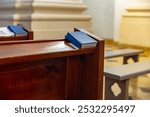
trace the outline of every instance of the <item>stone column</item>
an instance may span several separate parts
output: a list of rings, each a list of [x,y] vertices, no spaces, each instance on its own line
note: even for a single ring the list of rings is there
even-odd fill
[[[85,11],[87,7],[83,4],[81,0],[1,0],[0,3],[0,26],[5,26],[11,24],[15,24],[19,23],[24,25],[28,28],[34,31],[34,39],[57,39],[64,38],[64,36],[68,31],[72,31],[74,27],[80,27],[85,29],[91,31],[91,17],[87,15],[84,14],[84,10]]]
[[[126,11],[122,17],[121,23],[120,36],[119,42],[122,44],[134,45],[137,46],[150,47],[150,1],[148,0],[128,0],[128,6],[126,10]]]

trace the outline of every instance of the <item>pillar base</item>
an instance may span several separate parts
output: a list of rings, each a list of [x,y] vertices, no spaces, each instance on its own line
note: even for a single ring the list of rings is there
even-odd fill
[[[0,16],[0,25],[2,26],[6,26],[12,24],[23,24],[25,27],[34,31],[34,39],[62,39],[68,31],[73,31],[73,27],[78,27],[83,28],[89,31],[92,31],[91,21],[91,17],[83,14],[83,13],[86,9],[86,6],[79,0],[73,0],[69,1],[63,0],[59,0],[55,1],[51,0],[52,1],[47,0],[39,1],[33,0],[32,2],[27,0],[21,0],[21,1],[14,3],[16,2],[2,2],[0,5],[0,11],[1,9]]]

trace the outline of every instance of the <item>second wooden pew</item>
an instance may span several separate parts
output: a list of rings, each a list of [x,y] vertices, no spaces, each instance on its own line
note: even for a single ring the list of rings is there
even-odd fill
[[[117,57],[123,57],[123,64],[127,64],[128,63],[128,59],[131,58],[135,61],[133,62],[138,62],[139,58],[139,54],[143,53],[145,51],[138,49],[132,49],[128,48],[126,49],[115,50],[109,51],[105,51],[105,59]]]

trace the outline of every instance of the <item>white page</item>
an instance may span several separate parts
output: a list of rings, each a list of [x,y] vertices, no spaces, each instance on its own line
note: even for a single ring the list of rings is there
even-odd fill
[[[0,37],[5,37],[14,36],[16,35],[12,32],[6,27],[0,27]]]

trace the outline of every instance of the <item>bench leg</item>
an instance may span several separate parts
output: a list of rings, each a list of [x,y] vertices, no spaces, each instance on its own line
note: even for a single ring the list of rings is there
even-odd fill
[[[123,64],[128,64],[128,62],[127,62],[129,58],[133,58],[131,59],[135,62],[138,62],[139,60],[139,55],[133,55],[135,56],[131,56],[125,57],[123,59]],[[136,86],[133,87],[131,84],[132,91],[133,89],[132,94],[135,96],[133,97],[137,97],[137,91],[138,87]],[[134,81],[136,85],[138,83],[138,79],[134,80]]]
[[[138,97],[137,93],[138,95],[137,91],[138,93],[138,81],[137,77],[130,79],[129,82],[131,89],[132,89],[130,93],[133,95],[130,95],[134,98],[133,99]]]
[[[123,57],[123,64],[128,64],[128,59],[131,58],[132,58],[134,62],[138,62],[139,60],[139,55],[136,55],[132,56],[127,56]]]
[[[105,100],[127,100],[128,98],[128,81],[130,80],[125,80],[121,81],[113,79],[106,77],[105,78]],[[118,90],[118,88],[121,88],[119,89],[120,91],[117,95],[117,92],[115,95],[114,91]],[[115,85],[118,86],[120,87],[116,87],[115,87]],[[113,88],[114,86],[114,90]]]

